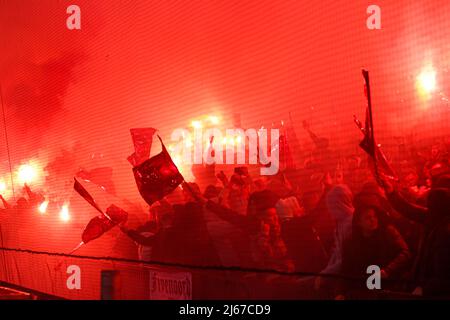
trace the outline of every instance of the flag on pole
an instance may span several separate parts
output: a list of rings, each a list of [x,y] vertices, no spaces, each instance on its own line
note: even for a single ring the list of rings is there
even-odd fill
[[[355,117],[355,122],[362,132],[363,132],[364,136],[363,140],[360,143],[360,147],[373,159],[374,163],[375,174],[378,178],[379,173],[381,173],[387,177],[393,180],[398,180],[398,178],[394,171],[389,164],[384,154],[380,148],[380,146],[376,144],[374,136],[373,118],[370,85],[369,78],[369,74],[367,70],[362,70],[362,72],[365,82],[364,90],[367,101],[365,124],[363,128],[360,121]]]
[[[296,168],[295,164],[290,146],[288,142],[288,138],[286,132],[286,130],[279,138],[279,147],[280,167],[285,170],[294,169]]]
[[[89,193],[81,184],[75,177],[74,179],[74,188],[80,195],[82,197],[98,211],[102,214],[104,214],[103,212],[93,198]]]
[[[111,205],[107,208],[105,214],[97,204],[94,199],[89,193],[81,184],[75,177],[74,180],[74,189],[90,204],[97,210],[102,214],[99,215],[90,220],[82,234],[82,244],[76,247],[72,252],[78,249],[83,243],[85,244],[99,237],[112,228],[117,225],[127,220],[128,214],[123,210],[115,205]]]
[[[112,167],[99,167],[91,170],[81,169],[76,173],[76,177],[78,177],[84,180],[87,180],[99,186],[104,190],[110,194],[115,195],[115,189],[114,184],[112,179],[113,171]]]
[[[153,136],[157,129],[151,128],[134,128],[130,129],[135,151],[132,155],[128,157],[128,160],[134,167],[139,165],[143,162],[149,158],[152,144]]]
[[[82,234],[82,240],[84,244],[98,238],[111,229],[115,226],[121,223],[126,221],[128,217],[128,213],[123,210],[115,205],[112,205],[106,209],[106,215],[102,214],[91,219],[85,228]]]
[[[160,137],[158,135],[163,150],[158,154],[145,161],[139,165],[133,168],[134,177],[139,191],[144,200],[150,205],[159,200],[160,200],[173,191],[184,179],[168,153]]]

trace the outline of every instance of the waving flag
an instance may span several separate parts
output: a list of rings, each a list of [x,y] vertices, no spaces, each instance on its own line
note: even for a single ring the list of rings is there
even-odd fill
[[[162,146],[162,152],[145,161],[141,164],[133,168],[133,171],[137,186],[141,195],[146,202],[150,205],[166,196],[174,190],[184,179],[168,153],[160,137],[158,136]]]
[[[78,177],[84,180],[87,180],[99,186],[107,192],[111,194],[115,195],[115,189],[114,184],[112,179],[113,171],[112,167],[99,167],[91,170],[81,169],[76,173],[76,177]]]
[[[151,128],[134,128],[130,129],[135,151],[132,155],[128,157],[128,160],[134,167],[139,165],[143,162],[149,158],[152,142],[153,136],[157,129]]]
[[[295,165],[293,157],[290,146],[288,142],[286,131],[279,137],[279,147],[280,167],[283,169],[295,169]]]
[[[111,229],[115,226],[121,223],[126,221],[128,217],[128,213],[123,210],[115,205],[112,205],[106,209],[106,214],[102,214],[90,220],[82,234],[82,240],[84,244],[98,238]]]
[[[99,215],[90,220],[82,234],[82,241],[71,253],[77,250],[84,244],[96,239],[115,226],[127,220],[128,216],[127,212],[118,207],[114,205],[111,205],[107,208],[105,214],[97,204],[94,199],[89,193],[81,184],[75,177],[74,180],[74,189],[90,204],[97,210],[102,214]]]
[[[103,212],[93,198],[89,193],[81,184],[75,177],[74,180],[74,189],[90,204],[98,211],[102,214],[103,214]]]
[[[380,148],[375,142],[373,124],[372,112],[371,93],[370,88],[369,75],[368,71],[364,70],[362,71],[365,82],[364,92],[368,102],[366,110],[365,126],[363,128],[360,121],[355,117],[355,122],[362,132],[363,132],[364,136],[363,140],[360,143],[360,147],[373,159],[374,163],[375,172],[376,176],[380,173],[393,180],[398,180],[398,178],[394,171],[389,164],[384,154]]]

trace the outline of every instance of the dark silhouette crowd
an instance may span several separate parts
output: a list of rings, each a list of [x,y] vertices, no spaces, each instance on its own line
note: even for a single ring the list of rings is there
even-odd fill
[[[282,169],[274,176],[252,177],[247,167],[237,167],[228,175],[219,170],[210,179],[215,167],[205,166],[195,168],[196,182],[184,183],[175,191],[181,193],[182,201],[175,202],[166,197],[150,207],[150,219],[134,230],[123,223],[119,228],[138,245],[139,260],[163,262],[189,266],[235,267],[301,274],[311,277],[311,289],[318,297],[341,299],[364,298],[372,291],[367,287],[368,266],[379,266],[382,289],[417,297],[450,297],[450,143],[444,139],[421,146],[414,144],[408,148],[400,143],[397,152],[390,150],[390,162],[399,175],[399,182],[374,172],[372,161],[361,151],[345,156],[332,150],[327,139],[319,138],[307,127],[314,145],[301,165]],[[2,197],[4,210],[40,204],[42,197],[25,187],[26,198],[20,198],[13,207]],[[208,179],[202,180],[203,173]]]
[[[286,168],[274,176],[252,178],[246,167],[237,167],[229,177],[222,170],[216,174],[218,183],[208,185],[200,191],[199,183],[183,184],[184,203],[173,205],[163,200],[151,208],[155,218],[144,236],[139,230],[131,230],[122,225],[122,230],[139,245],[150,248],[147,256],[140,256],[143,260],[167,261],[190,265],[231,266],[310,274],[315,274],[312,286],[319,297],[342,299],[365,297],[370,291],[367,286],[368,266],[378,266],[383,289],[419,297],[450,297],[450,164],[450,145],[446,141],[425,145],[420,151],[415,144],[406,154],[404,145],[397,146],[399,151],[391,160],[400,177],[399,181],[376,175],[371,161],[362,153],[341,157],[331,150],[327,139],[317,137],[307,126],[314,146],[301,168]],[[197,168],[199,182],[202,170]]]

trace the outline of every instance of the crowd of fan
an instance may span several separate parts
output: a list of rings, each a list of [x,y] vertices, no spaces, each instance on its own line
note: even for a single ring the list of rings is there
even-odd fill
[[[446,296],[450,294],[450,185],[449,146],[444,143],[432,146],[428,153],[413,153],[411,158],[394,163],[400,174],[400,184],[387,179],[374,179],[370,162],[354,156],[338,162],[326,143],[319,144],[301,169],[285,169],[275,176],[252,179],[246,167],[237,167],[229,178],[221,170],[216,176],[218,183],[207,185],[202,192],[196,183],[183,184],[184,203],[172,204],[164,200],[151,207],[153,219],[133,231],[122,225],[121,230],[138,244],[140,259],[176,263],[187,265],[230,266],[275,270],[285,272],[315,273],[314,290],[331,298],[362,297],[367,293],[367,268],[372,265],[378,265],[384,289],[410,293],[420,296]]]
[[[121,230],[138,245],[139,259],[195,266],[215,266],[273,270],[289,273],[294,272],[314,275],[313,286],[317,294],[338,299],[364,296],[368,291],[366,284],[368,266],[375,265],[379,267],[383,289],[430,297],[450,296],[450,145],[445,143],[428,145],[428,153],[411,148],[406,152],[399,152],[392,163],[400,177],[400,182],[374,178],[372,163],[354,155],[339,159],[328,148],[328,142],[312,135],[316,147],[301,168],[285,168],[274,176],[252,178],[247,167],[237,167],[229,177],[222,170],[215,175],[216,183],[209,182],[201,191],[198,183],[182,183],[183,202],[174,203],[165,198],[150,207],[151,219],[136,229],[129,229],[126,224],[120,226]],[[13,207],[1,197],[5,208],[18,210],[39,204],[44,199],[25,186],[26,197],[20,198]],[[201,167],[198,171],[200,181],[203,172]],[[212,167],[202,168],[210,172]]]

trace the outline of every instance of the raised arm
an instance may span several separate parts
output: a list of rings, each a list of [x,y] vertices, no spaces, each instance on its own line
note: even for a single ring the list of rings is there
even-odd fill
[[[232,224],[237,227],[244,229],[246,229],[248,225],[248,218],[245,216],[239,214],[233,210],[209,200],[206,204],[206,209],[207,209],[215,213],[219,218]]]
[[[121,226],[121,230],[129,237],[134,241],[139,244],[145,246],[153,246],[153,245],[155,241],[155,235],[148,236],[144,236],[136,231],[131,229],[127,229]]]
[[[389,201],[394,209],[407,218],[416,222],[423,224],[425,221],[428,211],[426,207],[419,206],[411,203],[406,200],[398,191],[394,191],[386,194]]]
[[[384,189],[387,197],[390,203],[394,209],[407,218],[423,225],[428,213],[428,208],[424,207],[413,204],[407,201],[393,185],[389,179],[381,177],[379,182]]]

